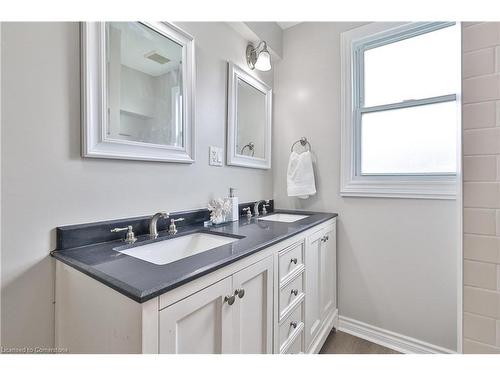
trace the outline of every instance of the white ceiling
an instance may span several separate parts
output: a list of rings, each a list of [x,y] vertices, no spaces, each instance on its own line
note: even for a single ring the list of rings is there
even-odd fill
[[[278,25],[284,30],[291,27],[296,25],[302,22],[277,22]]]

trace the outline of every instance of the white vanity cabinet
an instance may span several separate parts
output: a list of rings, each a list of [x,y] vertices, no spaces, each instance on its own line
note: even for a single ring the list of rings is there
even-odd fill
[[[336,219],[331,219],[313,227],[143,303],[138,303],[79,271],[61,262],[56,262],[56,346],[66,348],[73,353],[318,353],[333,326],[337,326],[338,314],[336,299]]]
[[[159,353],[186,353],[205,354],[228,353],[272,353],[273,258],[270,256],[176,303],[159,311]]]

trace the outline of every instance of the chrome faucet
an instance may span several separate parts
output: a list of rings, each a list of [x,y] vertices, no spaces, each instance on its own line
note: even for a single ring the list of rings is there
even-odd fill
[[[163,212],[158,212],[152,216],[149,226],[149,236],[154,239],[158,237],[157,223],[160,218],[164,218],[165,219],[169,218],[169,213]]]
[[[255,201],[254,208],[254,216],[259,216],[259,208],[258,210],[259,205],[261,202],[264,203],[263,212],[261,213],[265,214],[267,213],[266,206],[267,205],[269,204],[269,200],[260,200],[256,202]]]

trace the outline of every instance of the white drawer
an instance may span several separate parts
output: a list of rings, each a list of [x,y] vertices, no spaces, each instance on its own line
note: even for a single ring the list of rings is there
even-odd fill
[[[279,302],[280,320],[292,304],[302,298],[303,290],[303,273],[301,273],[290,282],[285,285],[281,287],[279,297]]]
[[[303,331],[297,336],[296,336],[292,343],[288,346],[284,348],[286,350],[282,353],[284,354],[299,354],[304,352],[303,347],[303,335],[304,335]]]
[[[283,282],[284,279],[296,269],[299,267],[303,268],[304,250],[304,242],[299,242],[283,250],[279,254],[279,274],[280,282]]]
[[[302,332],[304,327],[302,311],[303,311],[302,306],[304,304],[300,303],[289,316],[280,323],[279,330],[279,336],[280,352],[282,352],[288,345],[291,342]]]

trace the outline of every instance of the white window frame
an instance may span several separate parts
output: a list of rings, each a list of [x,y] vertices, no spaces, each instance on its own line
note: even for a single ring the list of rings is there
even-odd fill
[[[443,28],[453,26],[454,22],[414,22],[412,23],[373,23],[346,32],[341,35],[341,122],[341,196],[437,199],[455,199],[457,192],[457,174],[405,174],[383,175],[361,175],[361,147],[360,143],[361,135],[361,114],[365,113],[400,108],[405,108],[428,104],[455,101],[457,106],[457,142],[459,142],[460,120],[460,77],[457,77],[457,85],[456,94],[420,99],[370,107],[363,107],[363,54],[365,50],[392,43]],[[457,43],[460,43],[459,27],[454,26],[457,33]],[[460,149],[457,144],[457,161],[461,157],[458,153]],[[457,53],[457,60],[459,64],[461,57]]]

